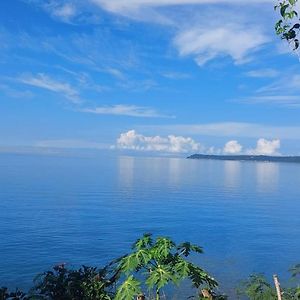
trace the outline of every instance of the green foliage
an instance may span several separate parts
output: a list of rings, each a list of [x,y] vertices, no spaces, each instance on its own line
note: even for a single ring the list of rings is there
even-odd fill
[[[280,12],[280,18],[275,25],[275,30],[277,35],[279,35],[282,39],[286,40],[289,44],[293,44],[294,51],[299,48],[299,40],[297,37],[299,33],[300,28],[300,24],[298,16],[298,12],[296,10],[296,5],[299,0],[280,0],[278,4],[274,8]]]
[[[102,269],[98,269],[93,267],[88,267],[84,266],[77,270],[70,270],[65,267],[65,265],[60,265],[53,268],[53,270],[43,273],[36,278],[34,287],[30,293],[32,298],[35,299],[39,296],[39,299],[71,300],[86,300],[90,299],[101,300],[108,300],[112,299],[112,287],[117,278],[115,274],[110,274],[111,271],[106,267]]]
[[[9,292],[7,288],[3,287],[1,288],[0,289],[0,300],[26,300],[30,299],[26,296],[26,294],[21,291],[17,290],[13,292]]]
[[[277,300],[277,297],[274,285],[274,283],[269,283],[266,278],[262,275],[251,275],[248,279],[241,284],[237,290],[237,295],[240,297],[245,297],[250,300]],[[291,274],[291,283],[293,283],[293,287],[289,287],[287,288],[281,287],[282,293],[282,300],[300,300],[300,284],[299,280],[300,270],[300,264],[297,264],[289,270]]]
[[[141,294],[142,291],[140,286],[140,282],[137,280],[132,276],[132,275],[128,277],[118,289],[116,295],[114,299],[117,300],[130,300],[134,299],[137,295]]]
[[[192,252],[199,253],[203,252],[199,246],[186,242],[178,245],[167,237],[159,237],[154,241],[150,234],[146,234],[134,243],[132,250],[134,251],[121,259],[119,266],[120,271],[126,279],[124,283],[117,289],[117,296],[122,294],[124,298],[116,298],[117,300],[122,299],[133,299],[132,296],[135,290],[135,295],[140,294],[140,287],[146,286],[150,294],[155,295],[155,299],[161,299],[161,290],[169,284],[177,285],[185,279],[189,279],[195,288],[199,288],[204,285],[212,289],[217,287],[217,283],[208,273],[198,266],[192,263],[186,259]],[[130,284],[133,281],[135,285]],[[128,297],[125,295],[128,291]],[[138,281],[140,284],[136,285]],[[128,290],[128,283],[130,288]]]
[[[251,275],[248,280],[245,281],[241,283],[237,290],[237,295],[241,297],[242,296],[246,296],[248,299],[253,300],[273,300],[277,299],[276,295],[276,291],[272,287],[267,281],[265,277],[262,275]]]

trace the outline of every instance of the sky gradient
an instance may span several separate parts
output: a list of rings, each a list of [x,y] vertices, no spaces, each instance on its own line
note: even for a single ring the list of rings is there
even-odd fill
[[[274,30],[277,15],[273,8],[275,1],[199,0],[11,0],[0,2],[0,151],[15,150],[33,146],[39,149],[61,148],[72,149],[102,149],[148,153],[184,155],[196,152],[221,154],[300,154],[300,64],[298,55],[276,36]]]

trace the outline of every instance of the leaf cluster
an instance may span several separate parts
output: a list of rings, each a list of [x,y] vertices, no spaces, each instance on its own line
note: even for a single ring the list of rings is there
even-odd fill
[[[237,290],[237,297],[245,297],[250,300],[277,300],[276,289],[275,291],[274,283],[269,283],[265,276],[261,274],[255,274],[250,276],[247,280],[241,283]],[[291,273],[291,282],[290,287],[284,288],[286,287],[281,287],[282,295],[282,300],[300,300],[300,264],[297,264],[288,271]]]
[[[110,291],[117,278],[116,273],[110,274],[113,272],[108,266],[102,269],[98,269],[94,267],[89,267],[83,266],[77,270],[71,270],[66,268],[65,265],[60,265],[53,268],[53,270],[43,273],[36,278],[34,287],[31,291],[35,298],[38,296],[42,299],[75,300],[83,299],[84,300],[92,299],[99,300],[110,300],[112,295]]]
[[[280,12],[280,18],[275,25],[275,30],[277,35],[278,35],[289,43],[294,45],[294,50],[297,50],[299,47],[299,39],[297,38],[300,29],[300,25],[298,16],[298,12],[296,10],[296,5],[299,0],[283,0],[278,3],[274,8]]]
[[[141,293],[143,288],[146,286],[147,290],[154,295],[156,299],[160,299],[161,290],[169,284],[173,285],[177,285],[182,281],[186,279],[191,281],[193,287],[198,288],[205,285],[212,289],[218,286],[217,282],[203,269],[186,259],[192,252],[197,253],[203,253],[202,247],[186,242],[177,245],[174,241],[165,237],[158,237],[155,241],[150,234],[145,234],[142,238],[138,239],[134,244],[132,248],[132,253],[127,255],[120,261],[119,268],[124,277],[124,281],[118,289],[115,300],[131,300],[135,296]]]

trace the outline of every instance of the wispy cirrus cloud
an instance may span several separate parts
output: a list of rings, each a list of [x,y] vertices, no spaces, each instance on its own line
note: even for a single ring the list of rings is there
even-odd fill
[[[230,56],[236,64],[244,63],[249,60],[249,55],[254,51],[267,42],[270,39],[257,28],[246,26],[245,27],[237,24],[227,24],[225,23],[216,28],[216,26],[212,31],[208,31],[206,27],[199,28],[197,27],[187,29],[181,32],[175,37],[174,42],[181,56],[194,56],[197,64],[201,66],[218,57]]]
[[[300,74],[297,74],[297,71],[288,71],[280,73],[280,78],[278,78],[271,83],[261,87],[256,90],[253,94],[238,100],[238,102],[242,103],[255,104],[264,104],[280,106],[288,108],[300,108]]]
[[[0,93],[3,93],[9,97],[16,98],[23,98],[21,99],[28,98],[32,98],[34,95],[31,91],[27,90],[22,90],[15,88],[13,88],[6,84],[0,84]]]
[[[300,96],[292,95],[279,95],[275,94],[267,95],[262,94],[264,95],[258,94],[260,95],[255,95],[247,97],[241,100],[239,100],[239,102],[251,104],[266,104],[280,106],[288,108],[300,108]]]
[[[134,11],[146,7],[159,7],[185,5],[192,5],[215,4],[226,4],[245,5],[249,5],[252,3],[272,3],[272,0],[252,0],[250,4],[248,1],[232,0],[129,0],[131,1],[125,0],[113,0],[115,1],[107,0],[90,0],[94,3],[110,11],[121,13],[125,10],[129,10]]]
[[[88,113],[103,115],[109,115],[128,116],[132,117],[149,118],[174,118],[174,116],[171,116],[162,114],[151,108],[133,105],[129,105],[119,104],[120,105],[104,106],[98,106],[94,108],[83,108],[77,111]]]
[[[97,142],[78,139],[50,139],[46,140],[42,140],[38,141],[34,144],[34,147],[45,148],[53,148],[74,149],[109,149],[110,145]]]
[[[82,12],[80,1],[64,0],[49,0],[45,1],[41,0],[22,0],[30,4],[34,4],[41,8],[50,14],[53,18],[61,21],[67,23],[71,23],[73,18],[74,18],[79,14]]]
[[[257,6],[260,5],[259,11],[264,14],[260,7],[265,4],[270,4],[272,0],[267,0],[246,2],[235,0],[155,0],[128,1],[118,0],[113,1],[107,0],[92,0],[93,3],[104,9],[114,13],[123,15],[130,18],[143,20],[150,22],[157,22],[174,28],[173,44],[178,51],[180,56],[189,56],[194,57],[195,61],[201,66],[216,58],[231,57],[235,63],[241,64],[251,60],[251,56],[265,44],[269,42],[270,38],[265,32],[262,22],[253,13],[249,19],[249,14]],[[248,10],[248,14],[244,11]],[[210,17],[214,14],[214,18]]]
[[[81,101],[80,97],[79,96],[79,92],[68,83],[62,82],[56,80],[51,78],[43,73],[40,73],[35,76],[29,75],[24,75],[19,78],[18,81],[24,84],[32,86],[43,89],[60,94],[61,95],[69,100],[74,103],[80,103]]]
[[[77,12],[76,6],[72,3],[68,3],[60,4],[56,2],[52,1],[45,4],[44,3],[44,8],[48,10],[53,16],[59,18],[64,21],[66,22],[70,22],[71,19],[75,16],[76,16]]]
[[[262,69],[252,70],[245,73],[245,75],[250,77],[257,78],[271,78],[278,77],[280,73],[280,72],[274,69],[269,68],[267,69]]]
[[[175,72],[174,71],[170,72],[165,72],[161,73],[162,76],[168,79],[176,80],[187,79],[191,78],[191,75],[186,73],[179,72]]]
[[[166,135],[171,134],[196,136],[199,135],[214,137],[244,138],[259,138],[263,137],[269,139],[283,139],[300,140],[300,126],[280,126],[263,124],[240,122],[220,122],[218,123],[188,124],[161,125],[143,126],[139,126],[138,129],[147,132],[159,132]]]

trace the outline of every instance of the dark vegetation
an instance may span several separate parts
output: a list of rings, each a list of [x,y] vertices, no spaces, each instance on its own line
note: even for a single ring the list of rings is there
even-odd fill
[[[35,278],[33,287],[26,293],[19,290],[9,291],[5,288],[0,288],[0,300],[110,300],[150,300],[173,299],[168,296],[169,292],[180,288],[180,283],[189,281],[191,286],[187,295],[180,299],[201,299],[224,300],[229,298],[219,293],[217,281],[199,266],[193,263],[188,259],[191,253],[199,254],[203,253],[202,248],[187,242],[176,244],[167,237],[159,237],[154,240],[150,234],[146,234],[134,243],[131,253],[113,261],[103,268],[89,267],[83,266],[78,269],[68,269],[64,264],[56,266],[51,270],[43,273]],[[278,299],[273,282],[268,282],[264,275],[252,275],[237,288],[235,299],[266,300]],[[290,270],[292,276],[291,283],[288,288],[281,288],[282,300],[291,300],[300,299],[300,284],[299,280],[300,264]]]
[[[300,46],[298,36],[300,28],[300,24],[299,15],[297,11],[297,6],[298,0],[280,0],[276,6],[275,5],[275,10],[279,11],[280,17],[278,21],[275,26],[276,33],[284,40],[286,40],[293,48],[293,50],[297,50]]]
[[[257,155],[212,155],[198,154],[194,154],[186,158],[191,159],[207,159],[220,160],[241,161],[256,161],[275,162],[283,162],[300,163],[300,156],[277,156]]]

